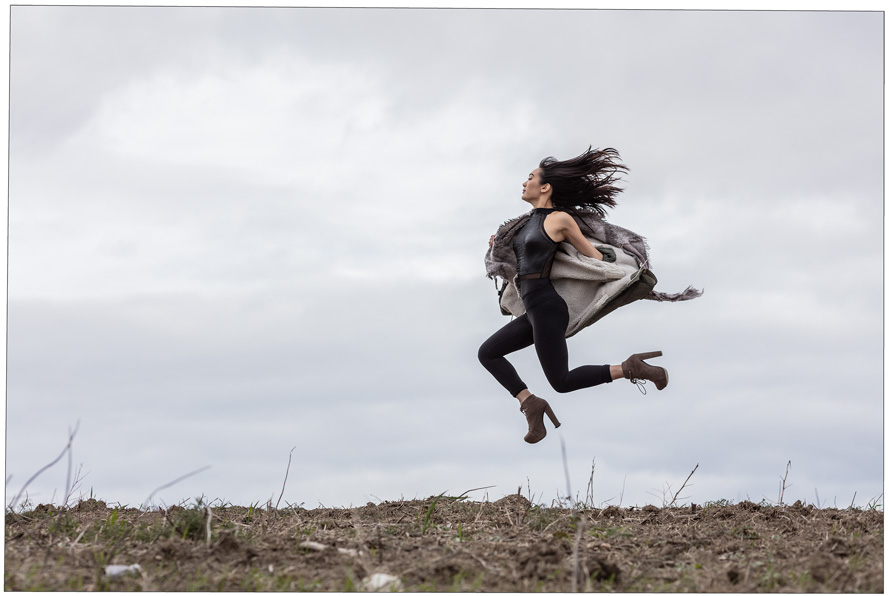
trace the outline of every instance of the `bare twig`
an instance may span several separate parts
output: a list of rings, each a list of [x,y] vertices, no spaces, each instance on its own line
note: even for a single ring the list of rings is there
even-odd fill
[[[779,490],[779,500],[778,505],[781,506],[783,505],[783,497],[787,486],[786,482],[791,466],[791,461],[789,460],[786,467],[785,474],[783,478],[779,476],[781,479],[781,484]]]
[[[478,522],[482,512],[482,510],[484,506],[487,501],[482,501],[484,502],[481,502],[479,510],[477,515],[473,523],[477,523]]]
[[[78,535],[72,544],[70,545],[69,550],[73,548],[81,539],[85,534],[88,529],[93,526],[93,522],[91,522],[85,526]]]
[[[670,487],[668,483],[665,482],[666,488],[662,488],[660,496],[663,508],[667,507],[667,493]],[[645,492],[653,497],[660,497],[654,489]],[[672,494],[672,491],[669,492]]]
[[[295,445],[291,450],[288,458],[288,462],[283,485],[281,493],[276,504],[275,509],[277,510],[284,492],[286,486],[286,482],[289,474],[289,470],[291,463],[293,449],[294,451],[296,447]]]
[[[562,456],[567,489],[567,493],[569,502],[573,510],[574,504],[573,499],[571,496],[570,478],[568,470],[566,451],[564,440],[560,435],[561,450]]]
[[[576,529],[575,539],[573,549],[573,561],[572,584],[572,592],[578,592],[579,573],[579,544],[585,528],[585,514],[580,513]]]
[[[546,534],[549,530],[551,528],[558,523],[562,521],[563,521],[564,518],[560,516],[561,517],[558,517],[544,528],[543,534]]]
[[[80,464],[75,473],[73,483],[72,481],[71,487],[66,496],[66,498],[63,504],[64,508],[69,506],[69,502],[75,490],[77,490],[81,484],[85,476],[80,476],[83,469],[83,464]],[[81,494],[81,500],[82,498],[82,492]]]
[[[576,526],[575,542],[573,549],[572,591],[572,592],[578,592],[579,568],[579,544],[584,528],[584,520],[585,516],[580,514]],[[575,506],[571,491],[566,451],[564,440],[560,435],[561,448],[566,482],[568,500],[572,510],[573,515],[578,515]]]
[[[488,486],[476,488],[475,488],[465,491],[458,496],[453,499],[457,500],[461,499],[466,495],[471,492],[473,492],[479,490],[487,489],[495,487],[497,485],[492,485]]]
[[[694,468],[685,481],[678,491],[674,495],[672,501],[667,505],[668,507],[673,505],[676,501],[683,488],[685,487],[688,481],[694,473],[698,468],[700,464],[696,464],[695,468]]]
[[[208,547],[210,546],[211,536],[211,528],[212,512],[212,508],[208,505],[206,509],[207,513],[206,536],[206,542]]]
[[[186,479],[205,471],[211,467],[208,465],[188,473],[170,482],[155,489],[151,492],[143,505],[143,508],[148,502],[149,504],[155,494],[180,482]],[[189,499],[185,499],[179,503],[181,507],[184,503]]]
[[[618,508],[622,507],[622,502],[624,495],[625,488],[626,476],[625,476],[623,481],[622,488],[620,495],[620,498]]]
[[[588,484],[587,491],[588,505],[589,509],[594,507],[594,483],[595,461],[595,457],[593,457],[590,478]]]
[[[66,481],[66,485],[65,496],[63,504],[63,507],[66,506],[69,498],[71,487],[71,475],[73,467],[73,450],[69,446],[68,453],[68,467]],[[69,426],[69,436],[71,436],[72,432],[71,428]]]
[[[29,484],[45,471],[54,465],[71,449],[73,440],[79,428],[79,420],[72,432],[69,428],[69,435],[67,444],[58,457],[35,473],[25,484],[13,500],[7,507],[11,511]]]

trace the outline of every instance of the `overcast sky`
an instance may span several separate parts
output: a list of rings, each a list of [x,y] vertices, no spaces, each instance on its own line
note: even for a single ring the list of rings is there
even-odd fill
[[[7,418],[7,501],[65,446],[68,429],[80,422],[71,460],[85,475],[77,494],[137,506],[157,488],[207,465],[209,469],[156,493],[153,502],[171,504],[199,496],[242,504],[278,499],[292,448],[294,454],[282,503],[343,506],[486,487],[491,500],[522,489],[545,504],[566,492],[560,437],[567,453],[572,491],[584,495],[594,460],[594,504],[663,504],[700,463],[683,496],[692,501],[778,499],[780,478],[792,460],[785,499],[845,507],[883,493],[883,14],[875,12],[780,12],[61,7],[16,6],[11,9]],[[704,288],[702,299],[674,304],[640,302],[617,311],[568,341],[572,364],[617,364],[636,351],[663,350],[671,385],[644,395],[624,381],[560,396],[550,389],[531,349],[510,357],[534,393],[549,399],[564,425],[533,447],[521,441],[528,427],[517,403],[477,361],[477,347],[505,322],[482,264],[488,238],[504,220],[526,212],[520,185],[542,157],[570,158],[591,146],[617,148],[630,171],[611,221],[648,237],[659,291]],[[33,503],[61,500],[68,471],[65,459],[28,487]]]

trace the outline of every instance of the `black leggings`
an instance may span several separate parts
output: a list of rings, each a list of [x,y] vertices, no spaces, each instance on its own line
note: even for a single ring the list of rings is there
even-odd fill
[[[587,365],[568,370],[568,352],[565,334],[569,320],[568,308],[565,302],[554,289],[548,278],[522,280],[522,299],[527,312],[508,323],[483,343],[477,356],[483,365],[514,397],[527,387],[504,356],[534,344],[540,362],[546,377],[555,391],[564,393],[612,381],[609,365]]]

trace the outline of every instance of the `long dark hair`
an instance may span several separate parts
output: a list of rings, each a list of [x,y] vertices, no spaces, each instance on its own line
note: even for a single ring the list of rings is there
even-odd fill
[[[594,150],[591,145],[588,150],[579,156],[561,162],[552,157],[544,158],[539,165],[541,170],[540,184],[549,183],[553,189],[551,199],[554,208],[572,212],[576,210],[597,212],[601,216],[605,216],[605,207],[616,207],[616,195],[624,190],[614,185],[620,180],[619,173],[629,171],[627,167],[617,162],[620,158],[618,151],[612,148]]]

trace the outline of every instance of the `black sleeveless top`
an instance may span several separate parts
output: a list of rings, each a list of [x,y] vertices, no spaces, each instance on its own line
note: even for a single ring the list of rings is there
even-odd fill
[[[518,279],[549,278],[552,265],[558,244],[549,237],[543,226],[544,220],[547,215],[556,210],[549,208],[535,208],[532,213],[530,218],[514,237],[513,246],[517,259],[517,269]]]

